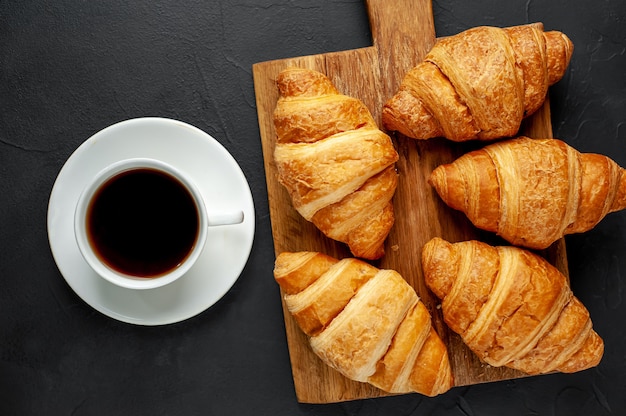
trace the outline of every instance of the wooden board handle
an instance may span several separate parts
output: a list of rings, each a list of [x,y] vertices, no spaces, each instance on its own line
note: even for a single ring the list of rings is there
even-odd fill
[[[380,72],[385,75],[383,83],[384,90],[382,92],[385,97],[390,97],[397,89],[404,75],[423,58],[435,43],[435,34],[432,4],[430,0],[367,0],[366,4],[374,45],[378,52]]]

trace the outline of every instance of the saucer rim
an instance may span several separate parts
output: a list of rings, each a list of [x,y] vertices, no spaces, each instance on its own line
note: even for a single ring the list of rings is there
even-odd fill
[[[48,202],[47,229],[49,243],[55,263],[63,278],[73,291],[87,304],[104,315],[119,321],[139,325],[164,325],[183,321],[198,315],[212,306],[227,294],[239,278],[249,259],[254,240],[255,226],[255,211],[250,186],[240,166],[227,149],[209,134],[187,123],[174,119],[159,117],[140,117],[117,122],[95,133],[76,148],[66,161],[56,177]],[[111,145],[134,128],[162,128],[173,129],[182,137],[189,137],[189,143],[193,146],[204,146],[205,149],[193,148],[184,153],[186,163],[198,165],[213,161],[226,166],[229,171],[219,173],[235,183],[239,189],[228,188],[229,196],[243,204],[244,222],[240,224],[215,227],[220,229],[216,235],[222,237],[224,243],[236,241],[236,247],[216,246],[210,251],[205,247],[199,263],[178,280],[161,287],[140,290],[118,287],[99,276],[89,267],[83,258],[75,258],[78,247],[72,230],[66,230],[67,224],[73,224],[73,207],[82,189],[76,189],[88,181],[72,178],[77,174],[76,170],[90,160],[102,165],[107,163],[104,157],[101,161],[94,152],[108,150],[113,158],[121,160],[129,157],[126,153],[132,153],[130,145],[106,149],[107,140]],[[184,292],[193,289],[201,289],[203,285],[220,287],[218,292],[202,298],[194,294],[192,307],[183,304],[188,302],[181,300],[168,303],[169,311],[152,316],[150,310],[130,316],[116,302],[90,290],[102,291],[109,294],[126,292],[128,298],[149,304],[159,298],[168,297],[168,292]],[[217,283],[201,283],[206,280],[205,274],[215,278],[216,274],[205,264],[209,257],[215,257],[215,247],[224,250],[237,250],[235,255],[228,255],[235,262],[218,273]],[[164,139],[157,144],[164,145],[162,149],[151,151],[164,154],[174,147],[170,139]],[[77,273],[87,274],[88,284],[80,286],[77,281]],[[198,174],[193,180],[203,181],[202,188],[210,181]],[[200,160],[199,150],[207,150],[201,157],[209,155],[207,160]],[[165,162],[175,165],[170,159]]]

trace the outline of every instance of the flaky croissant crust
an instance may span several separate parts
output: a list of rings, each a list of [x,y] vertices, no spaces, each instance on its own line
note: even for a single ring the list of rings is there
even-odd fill
[[[352,258],[338,260],[318,252],[284,252],[277,257],[274,272],[275,279],[283,290],[285,304],[302,330],[309,336],[311,348],[321,360],[350,379],[369,383],[387,392],[398,393],[418,392],[425,395],[432,396],[445,392],[454,384],[446,347],[432,327],[430,314],[415,292],[398,273],[391,270],[381,270],[362,261]]]
[[[327,237],[346,243],[355,256],[370,259],[380,258],[384,253],[383,244],[394,222],[393,207],[391,201],[397,185],[397,175],[395,165],[398,155],[389,136],[379,129],[366,106],[359,100],[339,93],[333,84],[325,75],[309,69],[289,68],[279,74],[276,81],[281,94],[274,112],[274,123],[277,135],[277,141],[274,154],[279,180],[289,193],[295,209],[307,220],[313,222]]]
[[[563,33],[555,31],[544,32],[541,23],[507,28],[477,27],[439,40],[421,63],[407,73],[397,93],[387,101],[383,109],[383,126],[389,130],[396,130],[409,137],[420,139],[442,136],[455,141],[462,141],[474,139],[489,140],[516,135],[522,119],[535,112],[545,100],[548,87],[562,78],[572,56],[573,44]]]
[[[430,176],[429,181],[446,204],[465,213],[472,223],[479,228],[496,233],[513,244],[536,249],[546,248],[565,235],[587,231],[591,229],[609,213],[626,208],[626,172],[608,157],[599,154],[581,153],[562,141],[555,139],[535,139],[520,137],[491,144],[481,149],[467,153],[451,163],[438,166]]]
[[[494,366],[507,366],[531,374],[580,371],[597,365],[602,358],[604,347],[603,341],[593,329],[588,310],[573,296],[566,279],[559,271],[538,255],[516,247],[493,247],[479,241],[469,241],[452,244],[439,238],[434,238],[423,247],[422,260],[426,284],[442,301],[444,320],[452,330],[460,334],[463,340],[480,359]]]

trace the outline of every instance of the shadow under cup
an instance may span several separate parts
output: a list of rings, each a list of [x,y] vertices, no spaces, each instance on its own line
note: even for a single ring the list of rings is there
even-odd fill
[[[100,276],[119,286],[135,289],[148,289],[162,286],[174,281],[186,273],[200,255],[206,240],[209,222],[201,194],[192,181],[177,169],[158,160],[141,158],[120,161],[102,170],[85,188],[78,201],[75,214],[75,234],[80,251],[87,262]],[[228,223],[242,222],[235,219]]]

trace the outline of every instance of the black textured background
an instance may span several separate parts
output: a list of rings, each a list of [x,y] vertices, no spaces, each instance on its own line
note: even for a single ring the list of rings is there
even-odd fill
[[[567,237],[572,289],[590,311],[596,329],[606,341],[605,357],[598,368],[571,375],[558,374],[459,388],[435,399],[412,395],[325,405],[301,405],[295,399],[277,286],[271,277],[274,257],[251,70],[253,62],[363,47],[372,43],[363,1],[255,0],[238,1],[88,0],[0,0],[0,415],[430,415],[626,415],[626,301],[626,212],[612,214],[588,234]],[[187,321],[163,327],[140,327],[118,322],[96,312],[75,295],[58,272],[48,246],[45,214],[52,185],[65,160],[83,141],[102,128],[121,120],[144,116],[162,116],[181,120],[205,130],[229,149],[249,179],[257,214],[255,243],[247,267],[231,291],[209,310]],[[543,21],[547,29],[563,30],[575,43],[575,51],[566,77],[551,90],[554,134],[582,151],[604,153],[626,167],[626,3],[622,0],[508,0],[434,0],[433,5],[437,35],[449,35],[479,24],[503,26]]]

